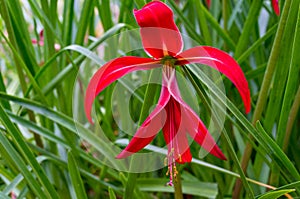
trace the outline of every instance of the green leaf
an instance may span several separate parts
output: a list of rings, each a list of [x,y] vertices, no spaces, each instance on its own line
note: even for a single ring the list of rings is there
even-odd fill
[[[263,196],[261,196],[256,199],[276,199],[288,193],[293,192],[296,190],[294,189],[286,189],[282,190],[272,191],[262,195]]]
[[[112,199],[116,199],[116,196],[112,188],[110,187],[108,188],[109,194],[109,198]]]
[[[36,185],[32,185],[32,189],[34,187],[39,195],[42,194],[42,196],[46,196],[45,193],[49,196],[51,196],[54,198],[58,198],[58,197],[57,193],[47,177],[44,171],[36,160],[33,153],[32,152],[29,148],[24,139],[21,133],[15,126],[11,121],[1,105],[0,106],[0,118],[3,124],[6,128],[12,138],[13,138],[14,142],[18,149],[22,154],[26,161],[32,168],[43,187],[44,191],[40,192],[40,186],[36,187]],[[15,149],[13,149],[11,145],[4,136],[4,135],[0,133],[1,134],[1,138],[0,138],[2,142],[6,147],[10,149],[9,152],[14,155],[15,161],[16,162],[22,162],[24,161],[19,158],[21,157],[14,153],[16,153]],[[28,175],[31,175],[26,177],[30,179],[34,177],[30,174]],[[21,170],[25,170],[22,166]],[[23,171],[24,172],[27,174],[27,172]]]
[[[71,151],[69,151],[68,154],[68,166],[69,172],[71,179],[71,181],[73,185],[76,195],[77,198],[80,199],[87,199],[86,191],[85,190],[82,179],[81,178],[80,173],[78,169],[78,164],[77,164],[75,159]]]
[[[109,163],[114,167],[123,170],[125,169],[123,163],[120,161],[115,159],[117,152],[113,145],[109,140],[105,140],[104,137],[100,138],[92,132],[87,129],[83,125],[76,122],[71,118],[57,111],[55,111],[45,106],[27,99],[17,97],[8,95],[0,92],[0,98],[9,100],[14,102],[32,111],[43,115],[47,118],[59,124],[74,133],[76,133],[82,138],[89,142],[93,146],[106,158],[108,164]],[[102,135],[104,133],[101,131]]]
[[[218,193],[218,185],[214,183],[209,183],[197,181],[196,182],[192,181],[184,181],[183,179],[182,183],[182,187],[184,195],[185,194],[203,197],[210,198],[216,198],[216,197]],[[167,186],[165,185],[168,180],[169,179],[157,178],[139,178],[137,184],[138,182],[138,186],[141,191],[156,192],[166,192],[173,193],[174,191],[173,187]]]
[[[235,117],[240,123],[246,131],[252,135],[261,146],[272,158],[276,159],[277,163],[280,164],[281,168],[285,170],[284,175],[288,176],[289,182],[296,180],[300,180],[299,174],[297,170],[293,164],[275,142],[263,129],[259,128],[258,132],[253,126],[241,112],[232,103],[215,85],[196,65],[192,65],[187,67],[201,80],[216,97],[211,99],[214,103],[219,104],[225,105],[228,109]]]

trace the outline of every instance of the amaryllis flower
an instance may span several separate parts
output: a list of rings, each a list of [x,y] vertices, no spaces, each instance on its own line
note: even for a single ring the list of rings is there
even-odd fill
[[[160,67],[162,68],[162,84],[160,96],[157,106],[145,120],[139,128],[127,146],[116,158],[125,158],[139,151],[151,142],[161,129],[168,148],[167,161],[168,159],[168,173],[170,177],[169,185],[172,185],[173,179],[177,174],[175,162],[181,163],[190,162],[192,158],[189,148],[188,140],[186,134],[190,136],[200,145],[211,154],[221,159],[226,159],[224,155],[203,123],[195,112],[183,101],[178,87],[175,70],[175,66],[181,66],[192,63],[198,63],[207,65],[216,69],[222,73],[231,80],[238,90],[244,103],[246,112],[250,112],[250,94],[247,81],[241,69],[234,59],[224,52],[215,48],[207,46],[200,46],[192,48],[182,52],[183,46],[183,41],[180,33],[173,19],[173,12],[168,6],[161,2],[157,1],[153,1],[144,6],[141,10],[134,10],[134,15],[139,26],[143,45],[145,52],[153,58],[144,58],[131,56],[127,56],[114,59],[102,66],[93,76],[88,85],[85,98],[85,111],[88,119],[92,123],[91,114],[92,105],[96,96],[108,86],[119,78],[133,71],[142,70],[147,70]]]

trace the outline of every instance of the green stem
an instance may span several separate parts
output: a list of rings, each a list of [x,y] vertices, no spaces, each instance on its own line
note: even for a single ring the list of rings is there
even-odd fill
[[[276,34],[270,57],[268,61],[268,62],[265,74],[263,80],[261,89],[258,98],[255,110],[253,115],[252,124],[255,124],[257,120],[259,120],[264,109],[265,104],[267,100],[268,95],[268,91],[270,87],[271,82],[275,69],[275,68],[280,51],[280,46],[282,38],[289,12],[291,1],[292,0],[286,0],[285,3],[284,9],[279,23],[278,30]]]
[[[299,85],[297,93],[295,97],[295,99],[291,108],[288,118],[288,120],[286,128],[285,137],[284,139],[283,150],[286,151],[288,144],[292,129],[293,125],[297,115],[300,105],[300,87]]]
[[[178,172],[176,176],[176,179],[174,181],[174,195],[175,199],[183,199],[182,187],[181,178],[180,172]]]

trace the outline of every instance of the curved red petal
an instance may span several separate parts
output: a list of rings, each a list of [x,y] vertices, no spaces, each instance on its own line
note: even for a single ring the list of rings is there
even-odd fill
[[[278,0],[272,0],[272,3],[273,9],[277,16],[278,15],[279,16],[280,15],[280,11],[279,7]]]
[[[84,105],[85,107],[85,112],[88,119],[92,124],[91,113],[92,105],[95,98],[100,92],[110,84],[115,81],[119,78],[133,71],[138,70],[147,70],[153,68],[160,67],[159,61],[155,61],[149,58],[132,57],[128,56],[129,57],[123,57],[115,59],[107,63],[100,68],[94,75],[90,81],[87,88],[86,92]]]
[[[181,35],[174,21],[173,17],[173,13],[171,9],[165,4],[159,1],[154,1],[145,5],[142,9],[138,10],[134,10],[134,14],[137,22],[141,29],[141,35],[144,48],[146,52],[155,58],[161,58],[167,55],[174,56],[183,50],[183,43]]]
[[[222,73],[233,82],[233,83],[237,88],[239,92],[244,103],[246,113],[250,112],[251,106],[250,91],[248,85],[248,83],[242,70],[238,64],[231,56],[224,52],[218,49],[212,47],[206,46],[198,46],[200,47],[195,47],[187,50],[183,52],[177,56],[178,62],[177,60],[176,64],[181,65],[192,63],[197,63],[204,64],[216,69]]]
[[[208,8],[210,8],[211,2],[210,0],[206,0],[206,1]]]
[[[200,119],[188,105],[184,105],[183,118],[183,124],[186,128],[191,137],[202,147],[207,151],[218,158],[223,159],[221,160],[226,160],[226,158],[214,140],[214,138],[212,137],[203,123]]]
[[[163,130],[164,139],[165,139],[168,149],[168,154],[172,154],[178,163],[191,162],[192,158],[192,156],[190,152],[189,147],[188,141],[186,137],[186,130],[182,124],[181,119],[182,121],[181,114],[181,107],[179,103],[172,97],[171,97],[168,103],[165,108],[166,111],[168,115],[166,122],[164,123]]]
[[[160,98],[158,102],[158,104],[148,117],[146,119],[136,133],[124,150],[116,157],[119,158],[125,158],[137,152],[142,149],[151,142],[162,127],[167,119],[167,112],[163,111],[168,102],[170,98],[170,95],[167,89],[167,88],[162,87]]]
[[[203,123],[193,110],[185,103],[181,97],[176,78],[175,74],[174,73],[169,80],[163,79],[163,85],[168,85],[168,88],[171,95],[171,99],[175,99],[174,100],[180,107],[180,112],[177,111],[177,116],[181,117],[181,121],[175,123],[181,125],[176,129],[181,129],[177,132],[183,132],[188,131],[188,132],[195,141],[207,151],[213,155],[223,160],[226,160],[226,158],[215,142],[213,138],[208,131]],[[184,147],[184,143],[181,147],[189,148],[188,145]],[[182,136],[180,136],[180,139],[183,139]],[[177,134],[176,137],[178,137]],[[182,148],[181,151],[183,151]],[[191,161],[186,161],[189,162]]]

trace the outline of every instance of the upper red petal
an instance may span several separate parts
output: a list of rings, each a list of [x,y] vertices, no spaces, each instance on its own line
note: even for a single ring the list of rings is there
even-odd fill
[[[198,46],[200,47],[195,47],[187,50],[183,52],[177,56],[178,60],[176,64],[181,65],[192,63],[197,63],[204,64],[216,69],[222,73],[231,80],[238,90],[241,96],[244,103],[246,113],[250,112],[251,106],[250,91],[248,85],[248,83],[243,72],[238,64],[231,56],[224,52],[218,49],[212,47],[206,46]]]
[[[94,75],[90,81],[87,88],[86,92],[84,105],[85,107],[85,112],[87,117],[90,122],[92,122],[91,115],[91,111],[93,102],[96,96],[105,88],[110,84],[119,78],[133,71],[138,70],[145,70],[158,67],[160,66],[159,62],[148,58],[132,57],[128,56],[126,57],[117,58],[107,63],[100,68]]]
[[[143,44],[145,51],[155,58],[161,58],[167,55],[174,56],[182,51],[183,45],[182,38],[180,33],[174,21],[173,17],[173,13],[171,9],[165,4],[159,1],[154,1],[145,5],[142,9],[138,10],[134,10],[134,14],[137,22],[141,28],[141,35]]]
[[[272,0],[272,4],[274,11],[276,14],[276,15],[280,15],[280,11],[279,7],[278,0]]]
[[[167,89],[167,88],[162,87],[161,94],[159,99],[158,104],[148,117],[146,119],[141,126],[137,131],[134,136],[126,147],[117,157],[118,158],[124,158],[129,156],[137,152],[143,148],[151,142],[159,131],[163,126],[167,119],[167,112],[163,111],[165,107],[169,101],[170,97],[170,95]]]

